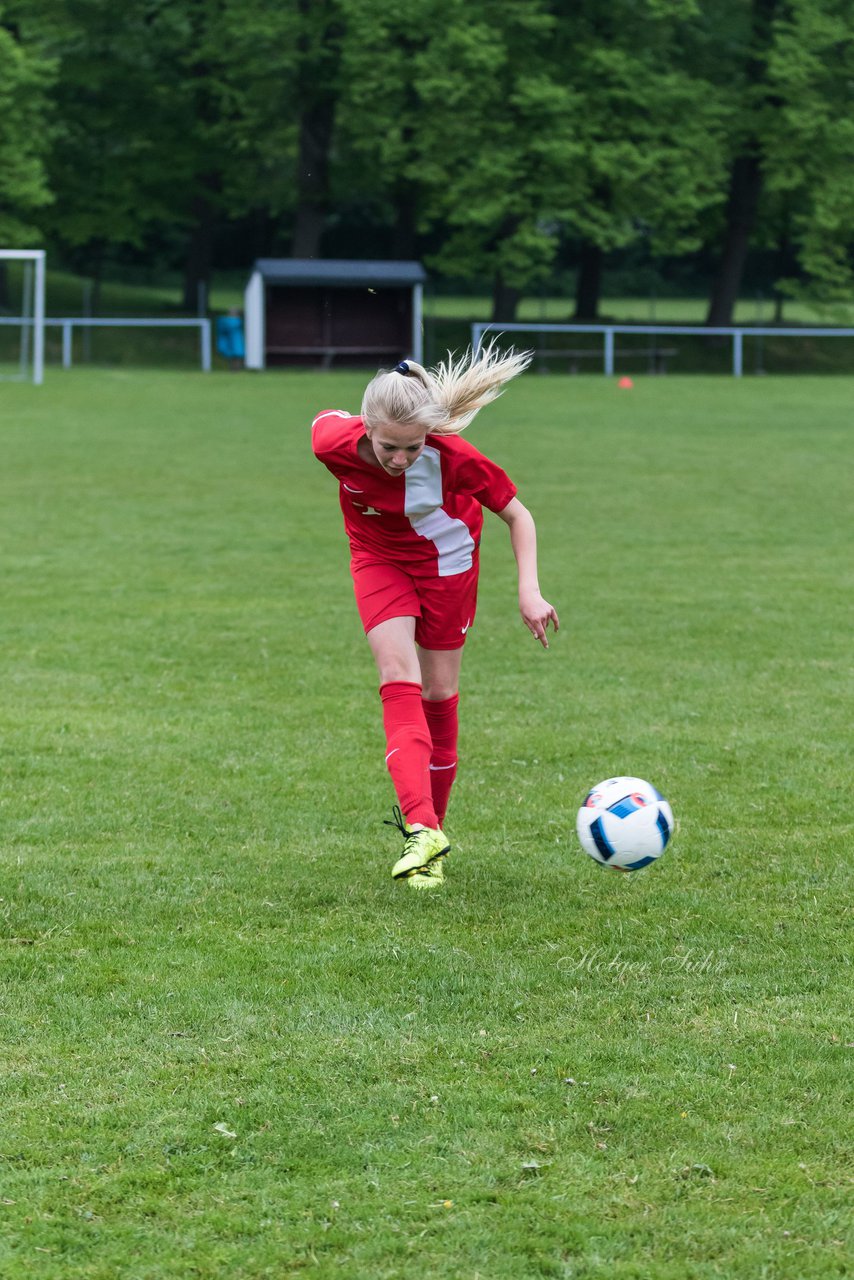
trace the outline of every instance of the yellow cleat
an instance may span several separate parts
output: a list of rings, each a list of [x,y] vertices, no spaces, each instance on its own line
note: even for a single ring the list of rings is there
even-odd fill
[[[443,832],[439,829],[421,828],[410,832],[405,841],[403,853],[392,869],[392,877],[396,879],[407,878],[415,874],[426,870],[450,852],[450,846]]]
[[[399,807],[393,806],[394,820],[385,824],[397,827],[404,839],[404,852],[392,869],[392,878],[405,879],[416,888],[433,888],[441,886],[444,882],[442,859],[450,852],[450,845],[442,830],[423,827],[415,830],[405,821]]]
[[[445,881],[442,859],[437,859],[428,866],[406,877],[406,883],[414,889],[423,890],[435,889],[443,886]]]

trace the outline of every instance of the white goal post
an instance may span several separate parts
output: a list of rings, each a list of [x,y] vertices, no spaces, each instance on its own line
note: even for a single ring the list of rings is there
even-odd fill
[[[0,323],[20,325],[21,336],[20,351],[20,379],[25,381],[31,364],[33,384],[39,385],[43,382],[44,364],[45,302],[45,251],[40,249],[0,249],[0,263],[13,261],[22,263],[24,273],[21,311],[19,316],[12,318],[0,317]]]

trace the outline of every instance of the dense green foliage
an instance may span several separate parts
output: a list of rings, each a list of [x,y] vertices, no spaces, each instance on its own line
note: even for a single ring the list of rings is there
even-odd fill
[[[0,9],[0,242],[5,246],[21,247],[37,236],[36,225],[38,213],[51,199],[44,162],[48,86],[52,83],[53,64],[37,50],[20,44],[2,24],[2,9]]]
[[[0,648],[0,925],[3,1121],[0,1143],[0,1272],[5,1280],[402,1280],[756,1280],[842,1280],[850,1258],[851,803],[850,796],[850,380],[639,379],[630,393],[603,379],[522,378],[469,431],[511,473],[539,521],[542,582],[563,623],[546,654],[519,622],[507,530],[493,519],[485,530],[482,594],[463,669],[462,766],[447,825],[454,844],[445,891],[427,901],[388,877],[398,840],[380,823],[390,812],[374,673],[354,610],[334,484],[307,452],[307,421],[320,406],[354,406],[363,384],[358,376],[77,373],[5,389],[0,486],[2,641]],[[590,783],[619,769],[651,777],[671,799],[681,828],[659,865],[633,877],[604,872],[576,848],[574,810]]]
[[[0,235],[19,244],[39,229],[67,261],[96,276],[115,257],[184,265],[186,304],[217,266],[245,266],[257,254],[424,257],[434,272],[468,282],[495,281],[495,313],[508,320],[521,294],[568,267],[579,272],[576,312],[596,315],[603,256],[634,247],[660,261],[700,252],[716,280],[710,319],[730,320],[750,248],[777,252],[768,279],[787,291],[836,301],[852,286],[854,3],[850,0],[533,0],[428,0],[286,0],[173,0],[6,0],[0,10],[0,51],[5,109],[0,114]]]

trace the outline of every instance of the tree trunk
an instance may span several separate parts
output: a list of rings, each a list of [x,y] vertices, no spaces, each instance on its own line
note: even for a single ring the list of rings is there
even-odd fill
[[[598,311],[601,289],[604,254],[600,247],[590,242],[583,242],[580,265],[576,289],[574,320],[580,322],[595,322],[598,318]]]
[[[726,232],[721,255],[713,284],[706,324],[710,326],[727,326],[732,324],[735,306],[738,298],[755,222],[762,185],[762,174],[759,156],[755,149],[736,158],[732,169],[726,219]]]
[[[212,270],[214,238],[216,227],[216,210],[209,194],[215,184],[215,179],[203,179],[202,187],[193,199],[191,208],[193,220],[186,252],[183,288],[182,309],[196,315],[199,309],[200,286],[204,286],[206,300]]]
[[[298,43],[301,56],[297,100],[301,103],[298,127],[298,148],[295,177],[296,199],[291,251],[293,257],[302,258],[318,257],[330,203],[329,168],[335,116],[337,71],[340,60],[340,40],[343,30],[336,0],[297,0],[302,27]]]
[[[88,284],[89,290],[87,302],[90,316],[97,317],[101,314],[101,306],[104,266],[108,244],[100,238],[91,242],[89,257]],[[91,330],[87,328],[87,333],[91,335]]]
[[[91,285],[90,304],[92,316],[97,318],[101,313],[101,308],[103,277],[103,258],[99,256],[94,265],[91,280]]]
[[[395,219],[391,242],[391,257],[399,261],[415,259],[416,253],[417,235],[416,231],[417,211],[417,203],[411,191],[399,190],[395,202]]]
[[[297,168],[297,201],[291,249],[294,258],[312,258],[318,256],[329,205],[329,157],[334,119],[334,101],[330,98],[302,111],[300,120]]]
[[[782,324],[784,317],[784,296],[780,290],[778,281],[786,272],[790,265],[791,259],[791,243],[789,235],[789,221],[787,216],[784,228],[778,240],[775,258],[775,282],[773,291],[774,305],[774,323]]]
[[[494,279],[491,322],[496,323],[511,323],[515,321],[518,304],[522,296],[521,290],[507,284],[500,272],[497,272]]]
[[[726,229],[722,251],[712,289],[706,323],[710,326],[731,326],[754,227],[763,181],[760,140],[755,134],[746,139],[732,166],[726,216]],[[774,105],[762,91],[765,87],[768,53],[773,37],[773,20],[780,0],[752,0],[750,16],[750,49],[745,68],[745,81],[755,102],[744,110],[752,116],[763,106]]]

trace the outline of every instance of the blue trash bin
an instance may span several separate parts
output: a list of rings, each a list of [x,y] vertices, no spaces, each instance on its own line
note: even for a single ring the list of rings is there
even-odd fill
[[[244,328],[242,316],[236,312],[231,312],[226,315],[218,317],[216,323],[216,344],[218,353],[234,365],[244,362],[245,356]]]

